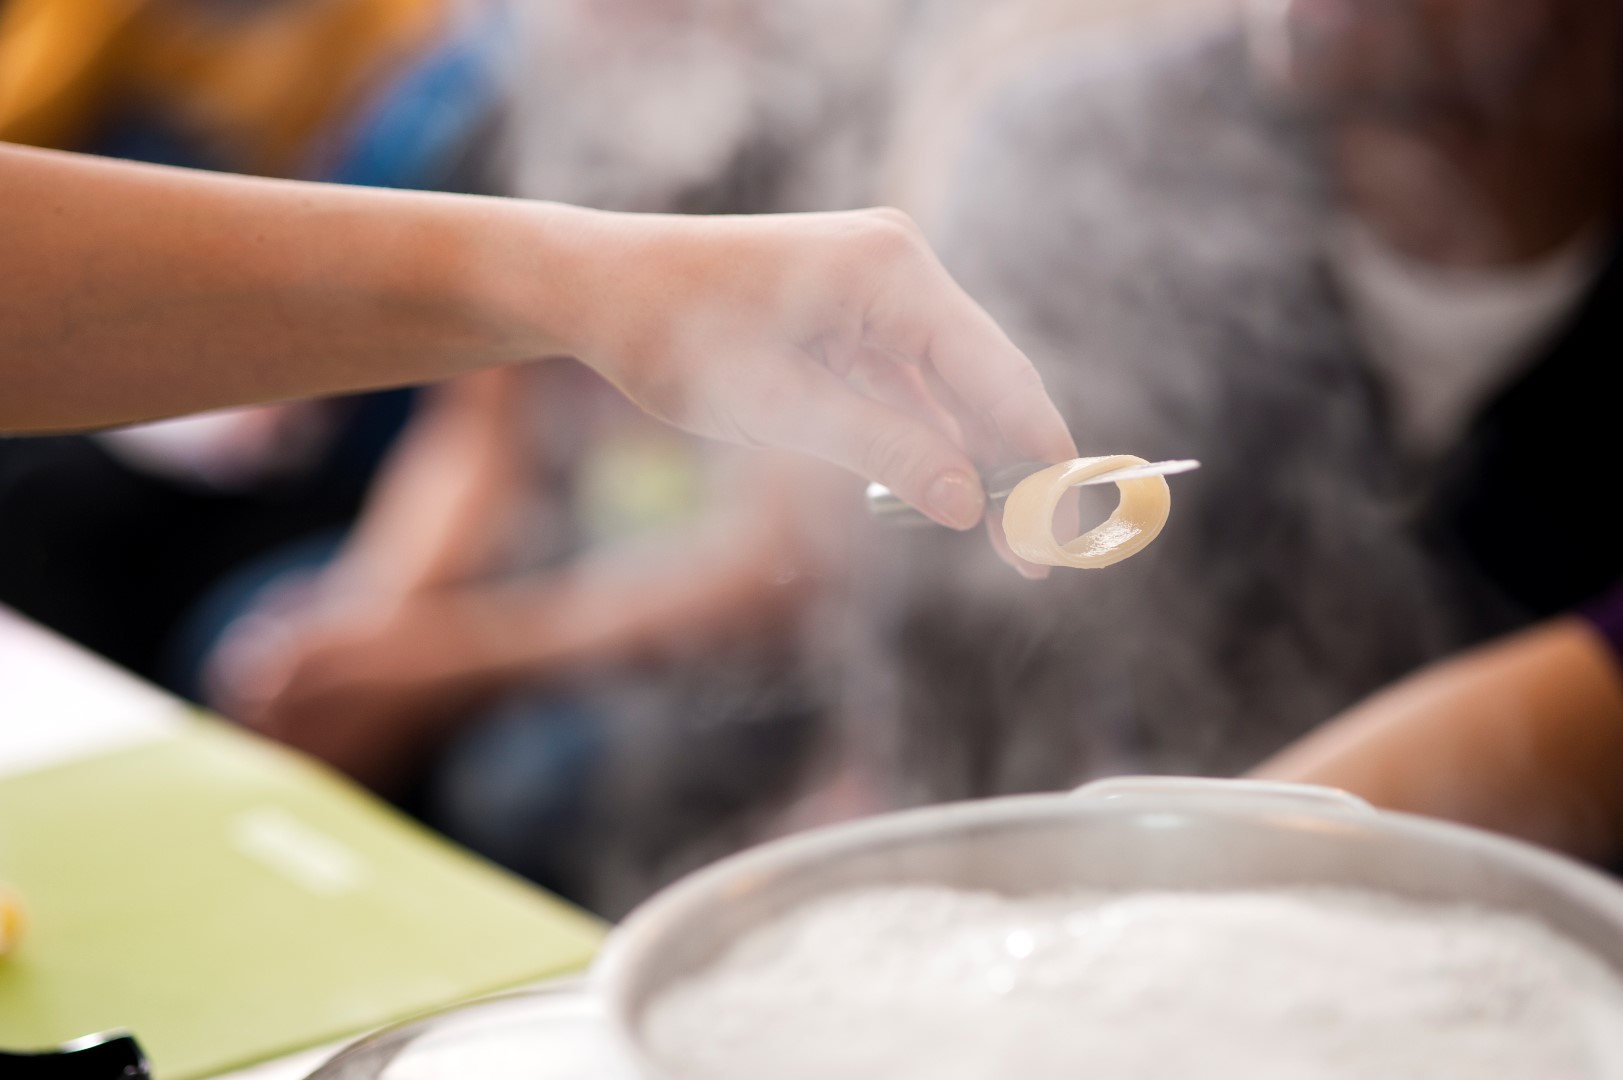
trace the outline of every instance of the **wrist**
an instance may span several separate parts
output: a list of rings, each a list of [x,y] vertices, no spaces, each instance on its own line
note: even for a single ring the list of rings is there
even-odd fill
[[[553,204],[527,204],[529,244],[541,255],[530,259],[534,272],[523,281],[515,301],[528,323],[527,334],[550,345],[549,355],[569,355],[597,372],[636,403],[670,421],[672,410],[665,408],[680,389],[660,366],[675,351],[691,351],[737,308],[768,309],[781,302],[772,273],[774,259],[760,260],[761,244],[748,242],[762,219],[729,230],[727,218],[599,211]],[[745,279],[755,294],[746,298],[738,279]]]
[[[494,226],[490,265],[501,267],[499,280],[486,279],[471,286],[479,298],[491,298],[490,319],[529,358],[571,356],[595,368],[609,340],[616,310],[637,302],[626,294],[628,271],[634,265],[628,251],[629,215],[551,203],[510,200],[508,210]]]

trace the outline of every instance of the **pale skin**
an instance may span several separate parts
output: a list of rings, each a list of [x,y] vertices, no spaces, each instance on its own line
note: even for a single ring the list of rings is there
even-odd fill
[[[906,217],[893,211],[707,219],[606,213],[546,203],[365,189],[216,175],[0,145],[0,357],[0,430],[18,433],[87,429],[224,406],[419,382],[550,356],[578,357],[654,416],[699,435],[808,453],[885,484],[943,525],[970,529],[986,508],[974,458],[1059,460],[1076,455],[1074,443],[1029,361],[947,275]]]
[[[1327,785],[1348,790],[1381,807],[1442,818],[1495,830],[1592,859],[1614,859],[1623,848],[1623,674],[1610,647],[1583,620],[1563,617],[1432,666],[1376,694],[1261,765],[1253,773],[1256,777]]]

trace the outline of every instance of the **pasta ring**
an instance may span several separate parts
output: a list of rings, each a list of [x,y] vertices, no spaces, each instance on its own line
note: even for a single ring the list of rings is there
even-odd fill
[[[1106,472],[1149,463],[1133,454],[1073,459],[1044,469],[1022,480],[1007,497],[1003,512],[1003,529],[1011,550],[1022,559],[1033,564],[1091,569],[1108,566],[1129,558],[1150,544],[1163,529],[1170,512],[1170,489],[1163,475],[1130,478],[1117,483],[1119,502],[1112,514],[1102,524],[1063,544],[1054,536],[1053,515],[1066,491]]]

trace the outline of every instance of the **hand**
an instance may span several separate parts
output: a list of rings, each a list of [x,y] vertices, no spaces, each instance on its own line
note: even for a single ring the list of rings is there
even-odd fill
[[[974,458],[989,464],[1014,460],[1056,461],[1077,456],[1075,444],[1030,362],[946,272],[907,217],[893,210],[706,219],[605,215],[596,251],[611,269],[586,302],[578,354],[648,412],[693,433],[750,445],[785,447],[824,458],[887,486],[941,524],[964,530],[981,521],[986,505]],[[612,296],[612,311],[598,308]]]
[[[250,619],[221,645],[209,669],[210,696],[224,712],[267,735],[318,758],[371,787],[385,791],[407,782],[440,731],[472,700],[453,665],[444,623],[423,609],[428,601],[408,601],[395,608],[325,610],[276,621],[267,616]]]

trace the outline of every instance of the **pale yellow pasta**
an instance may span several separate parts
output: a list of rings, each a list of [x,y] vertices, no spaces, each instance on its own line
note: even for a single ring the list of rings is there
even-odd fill
[[[1163,475],[1128,478],[1118,483],[1119,504],[1109,518],[1099,526],[1063,544],[1054,535],[1053,516],[1067,490],[1101,474],[1147,463],[1144,459],[1128,454],[1070,460],[1041,470],[1021,481],[1006,499],[1002,526],[1011,549],[1021,558],[1034,564],[1098,569],[1125,560],[1149,545],[1164,527],[1170,513],[1170,489]]]

